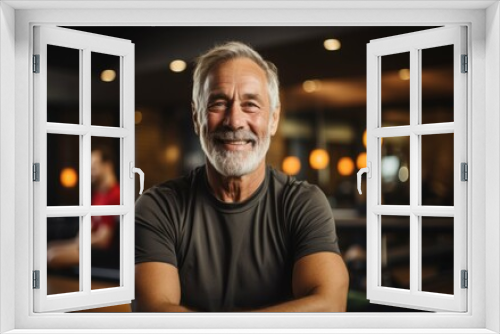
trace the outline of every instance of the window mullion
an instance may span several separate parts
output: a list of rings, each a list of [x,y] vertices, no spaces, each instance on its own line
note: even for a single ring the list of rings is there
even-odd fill
[[[420,122],[420,114],[421,100],[420,83],[421,69],[420,58],[418,49],[414,48],[410,52],[410,126],[412,130],[410,134],[410,207],[413,208],[419,204],[420,190],[420,137],[413,131]],[[420,284],[421,262],[420,231],[419,227],[420,217],[415,214],[412,209],[410,216],[410,291],[413,293],[418,292]]]
[[[83,283],[83,291],[87,293],[91,292],[91,216],[89,211],[83,216],[80,250],[81,248],[80,275],[80,279]],[[86,47],[83,51],[83,63],[81,68],[82,74],[81,76],[82,80],[81,98],[82,104],[82,125],[88,128],[91,124],[91,51]],[[91,204],[91,134],[88,132],[82,136],[81,164],[80,169],[82,172],[81,185],[82,193],[82,202],[84,207],[90,208]]]

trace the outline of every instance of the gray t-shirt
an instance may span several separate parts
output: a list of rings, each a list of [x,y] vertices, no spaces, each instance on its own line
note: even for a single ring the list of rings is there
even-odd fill
[[[332,211],[324,194],[317,186],[298,181],[267,166],[265,180],[249,199],[238,203],[225,203],[215,198],[208,185],[205,167],[198,167],[187,176],[160,184],[148,190],[136,201],[135,262],[165,262],[178,267],[181,286],[181,305],[200,311],[243,311],[272,305],[292,299],[292,270],[294,262],[306,255],[323,251],[340,253]]]

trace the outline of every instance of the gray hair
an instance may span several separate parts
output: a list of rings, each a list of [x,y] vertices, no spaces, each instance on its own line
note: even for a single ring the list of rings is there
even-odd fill
[[[266,74],[269,97],[270,99],[271,113],[280,106],[279,93],[279,83],[277,70],[276,66],[272,63],[263,59],[262,56],[249,46],[241,42],[235,41],[230,41],[212,48],[197,58],[193,78],[193,87],[192,96],[193,108],[199,118],[200,111],[205,111],[206,107],[206,98],[205,94],[206,86],[206,81],[210,71],[213,67],[223,62],[238,58],[247,58],[253,61],[264,70]]]

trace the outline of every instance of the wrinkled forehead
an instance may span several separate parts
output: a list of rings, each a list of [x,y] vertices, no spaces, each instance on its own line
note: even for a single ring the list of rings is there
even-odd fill
[[[205,83],[205,92],[214,93],[219,93],[225,90],[235,88],[250,90],[246,93],[258,94],[259,93],[266,93],[268,83],[265,71],[260,66],[250,59],[246,58],[237,58],[231,60],[225,61],[218,64],[211,68],[207,76]]]

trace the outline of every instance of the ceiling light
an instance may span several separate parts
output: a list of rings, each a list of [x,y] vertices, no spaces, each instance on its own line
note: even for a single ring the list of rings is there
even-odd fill
[[[106,82],[110,82],[114,81],[116,77],[116,73],[114,70],[110,69],[102,71],[100,76],[101,80],[101,81]]]
[[[302,87],[305,92],[310,93],[320,89],[321,83],[321,81],[319,80],[307,80],[303,82]]]
[[[324,41],[324,48],[329,51],[335,51],[340,49],[341,48],[341,44],[339,40],[337,39],[328,39]]]
[[[406,69],[403,69],[399,70],[399,76],[401,80],[406,81],[410,80],[410,70],[405,68]]]
[[[182,60],[175,60],[170,63],[170,70],[177,73],[180,72],[184,71],[186,68],[186,62]]]

